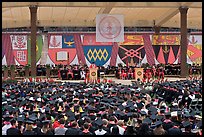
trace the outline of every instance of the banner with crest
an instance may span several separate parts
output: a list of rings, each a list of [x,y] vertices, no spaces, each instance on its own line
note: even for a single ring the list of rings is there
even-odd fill
[[[75,43],[74,38],[72,35],[52,35],[47,39],[50,39],[49,43],[48,54],[52,62],[57,65],[57,64],[61,64],[66,65],[71,63],[74,59],[76,55],[76,47]],[[57,53],[59,53],[60,52],[67,52],[68,60],[63,60],[65,61],[59,60],[57,60]]]
[[[187,55],[192,62],[196,64],[201,64],[202,62],[202,36],[200,35],[191,35],[188,39],[189,42],[188,43]]]
[[[28,57],[27,46],[27,35],[10,35],[12,45],[13,53],[14,56],[16,61],[17,61],[17,64],[24,65],[26,65],[28,61],[27,55]]]
[[[98,66],[102,66],[106,64],[110,59],[112,51],[112,46],[95,46],[91,45],[93,46],[83,46],[84,54],[84,55],[86,59],[86,64],[94,64]]]

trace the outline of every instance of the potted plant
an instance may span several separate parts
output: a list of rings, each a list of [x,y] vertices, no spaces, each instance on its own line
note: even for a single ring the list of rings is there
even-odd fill
[[[29,72],[30,64],[26,64],[25,67],[25,77],[29,77]]]
[[[50,78],[50,67],[51,69],[50,64],[46,64],[46,77],[49,78]]]
[[[4,71],[4,79],[8,78],[8,66],[4,65],[3,69]]]
[[[11,75],[11,79],[14,79],[15,77],[15,65],[11,65],[10,68]]]

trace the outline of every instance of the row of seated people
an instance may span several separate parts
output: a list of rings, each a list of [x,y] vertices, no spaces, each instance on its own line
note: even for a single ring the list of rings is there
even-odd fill
[[[156,78],[164,78],[164,68],[162,67],[157,68],[153,67],[151,68],[147,68],[143,70],[143,76],[145,79]],[[119,79],[135,79],[135,72],[133,67],[129,67],[131,68],[119,68],[116,72],[116,77]]]

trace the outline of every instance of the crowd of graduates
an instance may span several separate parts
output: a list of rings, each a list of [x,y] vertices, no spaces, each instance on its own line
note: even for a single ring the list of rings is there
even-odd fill
[[[71,83],[23,82],[19,82],[11,84],[2,83],[2,135],[202,135],[202,80],[184,80],[186,81],[181,81],[157,83],[147,83],[145,84],[139,81],[130,85],[126,85],[111,83],[86,84],[84,83]]]

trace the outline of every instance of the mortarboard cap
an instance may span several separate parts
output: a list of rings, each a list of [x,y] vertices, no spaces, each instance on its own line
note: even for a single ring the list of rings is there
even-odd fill
[[[71,115],[73,116],[69,116],[68,120],[71,121],[77,120],[75,118],[75,116]]]
[[[166,111],[165,116],[171,116],[171,112],[167,112]]]
[[[183,128],[184,126],[185,128],[190,126],[192,124],[188,121],[184,121],[186,122],[183,122],[182,126],[183,124]]]
[[[150,119],[155,120],[157,116],[154,114],[153,113],[150,117]]]
[[[25,118],[25,117],[21,115],[22,116],[18,116],[17,119],[18,122],[24,122]]]
[[[160,121],[156,121],[155,124],[155,126],[159,126],[162,125],[162,121],[158,120]]]
[[[148,114],[144,111],[140,111],[140,114],[142,115],[146,115]]]
[[[99,126],[103,125],[103,122],[101,118],[100,118],[98,119],[97,119],[95,123]]]
[[[46,125],[50,123],[52,121],[50,120],[45,120],[41,122],[44,124],[42,125]]]
[[[30,120],[29,120],[24,121],[28,124],[34,124],[34,122]]]
[[[145,123],[149,124],[153,121],[149,118],[145,118],[143,121],[143,123]]]
[[[29,116],[29,118],[28,119],[34,122],[35,121],[38,119],[35,115],[34,113],[33,115]]]

